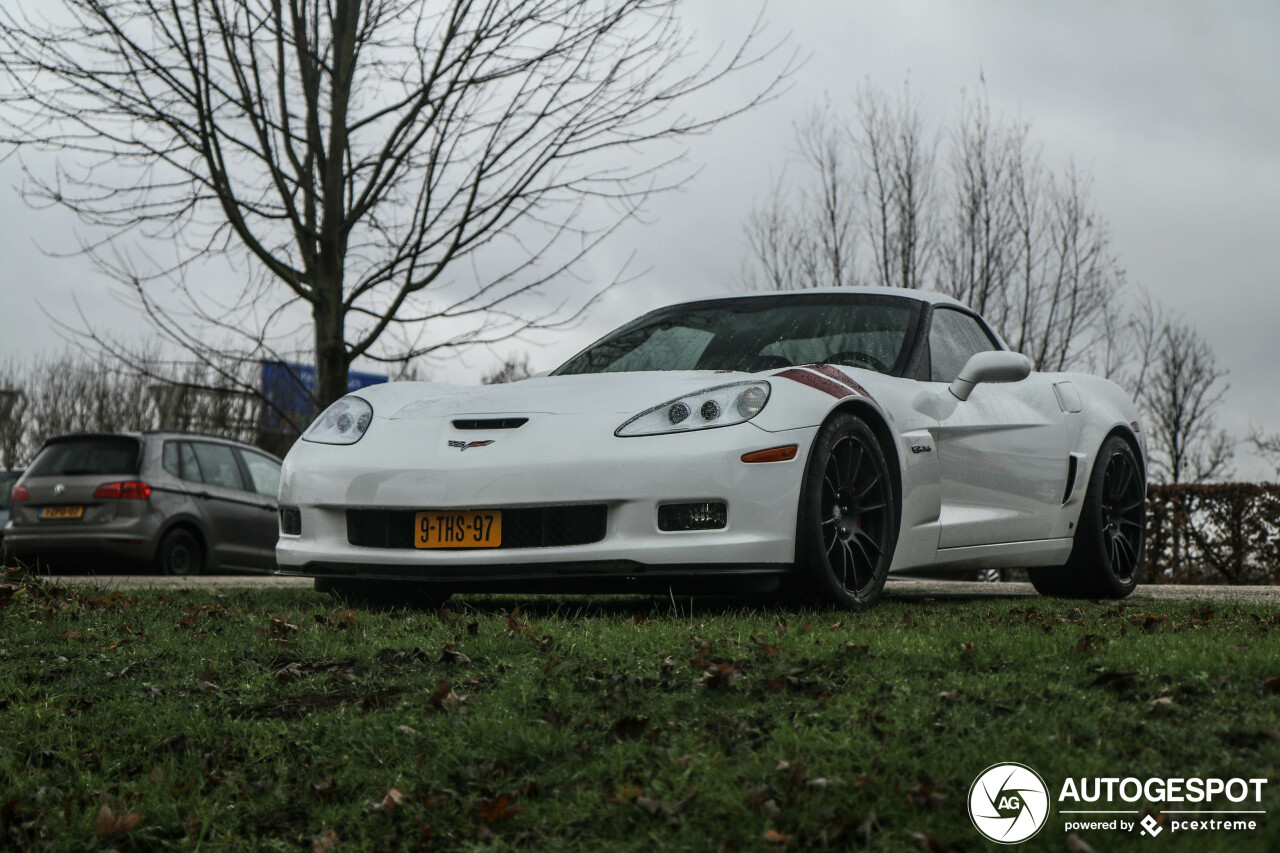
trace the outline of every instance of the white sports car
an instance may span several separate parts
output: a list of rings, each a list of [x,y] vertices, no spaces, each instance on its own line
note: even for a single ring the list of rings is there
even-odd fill
[[[401,382],[374,386],[337,401],[316,419],[284,461],[280,493],[279,572],[317,578],[316,589],[440,600],[455,591],[795,591],[851,608],[872,604],[891,571],[1025,567],[1042,594],[1120,598],[1133,590],[1144,556],[1145,451],[1136,408],[1111,381],[1082,374],[1033,373],[1029,359],[1011,351],[978,315],[948,297],[906,290],[840,288],[695,301],[653,311],[607,335],[546,376],[493,387]]]

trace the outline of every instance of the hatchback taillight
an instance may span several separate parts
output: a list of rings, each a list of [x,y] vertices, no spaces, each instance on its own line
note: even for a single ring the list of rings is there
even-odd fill
[[[147,499],[151,493],[151,487],[144,482],[136,481],[128,481],[103,484],[98,487],[93,494],[93,498],[116,499]]]
[[[14,485],[11,491],[11,501],[23,501],[29,499],[29,492],[27,486],[18,484],[20,485]]]

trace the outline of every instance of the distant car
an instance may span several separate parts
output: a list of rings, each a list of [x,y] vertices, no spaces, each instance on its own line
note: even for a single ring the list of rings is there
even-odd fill
[[[317,578],[317,586],[355,593],[380,586],[441,597],[453,591],[658,590],[698,583],[700,589],[723,592],[786,587],[846,608],[875,602],[890,571],[1025,568],[1043,594],[1123,598],[1138,582],[1144,534],[1145,448],[1136,407],[1123,389],[1098,376],[1033,371],[1030,360],[1010,349],[977,313],[947,296],[905,290],[842,288],[698,301],[655,310],[604,337],[545,377],[483,387],[401,382],[371,387],[339,400],[314,421],[286,457],[281,483],[280,572]]]
[[[0,469],[0,541],[3,540],[4,527],[9,519],[11,492],[13,486],[24,472],[20,469]]]
[[[244,444],[213,437],[173,432],[71,434],[49,440],[11,490],[12,515],[5,529],[5,545],[10,554],[28,563],[95,565],[107,563],[152,567],[167,574],[186,575],[226,569],[273,570],[277,533],[276,500],[281,462],[276,457]]]

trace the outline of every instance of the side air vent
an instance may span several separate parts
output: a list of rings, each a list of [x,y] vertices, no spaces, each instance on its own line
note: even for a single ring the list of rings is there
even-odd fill
[[[1062,503],[1065,505],[1069,500],[1074,492],[1078,469],[1078,457],[1074,454],[1070,454],[1068,460],[1067,481]]]
[[[515,429],[525,424],[529,418],[492,418],[490,419],[456,419],[451,422],[454,428],[461,430],[486,430]]]

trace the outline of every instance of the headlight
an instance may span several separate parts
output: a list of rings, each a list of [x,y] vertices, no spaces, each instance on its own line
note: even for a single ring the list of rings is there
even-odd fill
[[[614,434],[619,437],[647,436],[729,426],[749,421],[764,408],[770,396],[770,385],[763,381],[734,383],[705,389],[667,402],[636,415],[620,426]]]
[[[339,445],[348,445],[356,443],[365,433],[371,421],[373,413],[371,405],[360,397],[346,396],[333,403],[318,417],[312,423],[301,436],[303,440],[316,443]]]

